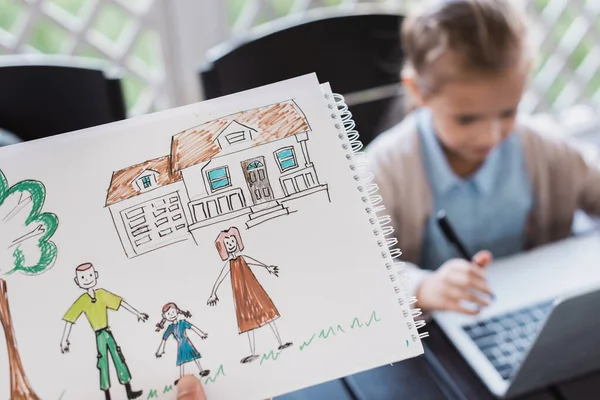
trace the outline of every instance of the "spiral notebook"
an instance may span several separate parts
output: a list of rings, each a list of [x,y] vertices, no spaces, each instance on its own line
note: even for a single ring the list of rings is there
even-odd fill
[[[265,399],[423,354],[423,321],[414,319],[420,313],[403,289],[401,254],[366,163],[352,116],[342,97],[312,74],[220,98],[0,149],[0,313],[4,335],[0,335],[0,399],[175,399],[175,384],[182,374],[193,374],[201,380],[210,399]]]

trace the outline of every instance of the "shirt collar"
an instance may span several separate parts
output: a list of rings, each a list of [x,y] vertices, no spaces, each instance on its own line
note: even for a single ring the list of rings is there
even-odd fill
[[[492,192],[496,179],[501,168],[500,157],[500,150],[504,143],[502,143],[492,150],[481,167],[476,172],[471,179],[479,191],[484,194],[488,194]]]
[[[470,177],[465,179],[458,176],[453,172],[449,164],[437,137],[433,124],[433,120],[429,109],[424,108],[419,111],[418,120],[418,124],[423,144],[424,154],[432,183],[433,189],[436,193],[442,195],[446,194],[457,187],[469,184],[473,185],[479,193],[488,194],[493,190],[496,174],[500,166],[500,153],[503,143],[496,147],[487,157],[485,161],[479,169]]]

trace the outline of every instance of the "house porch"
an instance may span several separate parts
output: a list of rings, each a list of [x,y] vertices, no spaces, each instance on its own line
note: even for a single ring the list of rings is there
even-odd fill
[[[192,217],[196,219],[190,223],[189,228],[190,232],[208,226],[221,222],[241,218],[246,218],[245,224],[247,228],[251,228],[266,221],[295,212],[295,210],[290,210],[290,203],[297,199],[322,192],[327,197],[327,201],[330,201],[329,193],[327,184],[322,184],[292,194],[280,199],[264,203],[254,206],[247,206],[243,196],[241,202],[235,201],[242,192],[239,188],[226,191],[220,194],[200,199],[190,201],[189,205]]]

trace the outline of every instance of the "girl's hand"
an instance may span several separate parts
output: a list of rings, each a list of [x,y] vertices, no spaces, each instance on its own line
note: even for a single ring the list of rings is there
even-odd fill
[[[491,291],[485,280],[485,271],[484,267],[492,261],[492,254],[487,251],[481,251],[475,255],[472,263],[462,259],[452,259],[447,261],[435,272],[424,279],[416,294],[418,301],[418,306],[425,311],[444,310],[450,310],[472,315],[478,314],[481,307],[489,305],[489,300],[481,295],[493,296]],[[464,308],[463,301],[477,304],[477,309]]]
[[[266,268],[269,273],[275,275],[277,278],[278,276],[279,270],[277,266],[267,266]]]
[[[219,300],[216,294],[214,292],[206,303],[210,306],[213,306],[217,304],[218,300]]]

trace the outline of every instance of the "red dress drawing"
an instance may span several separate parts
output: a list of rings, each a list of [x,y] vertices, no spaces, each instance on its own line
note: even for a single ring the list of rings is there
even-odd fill
[[[244,333],[260,327],[280,317],[279,312],[272,301],[247,264],[243,256],[241,255],[230,260],[230,268],[231,280],[239,332]]]

